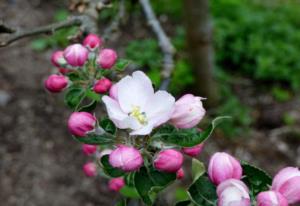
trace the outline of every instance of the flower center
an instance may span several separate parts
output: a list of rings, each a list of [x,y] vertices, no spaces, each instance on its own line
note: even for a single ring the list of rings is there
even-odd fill
[[[138,106],[133,106],[133,108],[130,114],[130,116],[131,116],[138,120],[139,123],[143,125],[147,124],[147,120],[145,112],[141,112],[140,107]]]

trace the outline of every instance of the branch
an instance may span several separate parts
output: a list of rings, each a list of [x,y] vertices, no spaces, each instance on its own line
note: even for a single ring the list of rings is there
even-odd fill
[[[168,85],[169,85],[171,76],[174,68],[174,59],[175,49],[172,44],[170,40],[164,31],[155,15],[151,6],[149,0],[139,0],[140,3],[147,19],[149,25],[155,34],[159,42],[159,45],[162,51],[163,55],[163,67],[162,74],[163,80],[160,88],[164,90],[167,89]]]
[[[91,19],[90,17],[83,15],[81,16],[73,16],[68,19],[64,21],[43,26],[32,29],[16,29],[10,28],[4,25],[5,24],[0,24],[0,28],[2,29],[2,33],[11,33],[11,34],[8,38],[4,40],[0,40],[0,47],[3,47],[8,45],[15,41],[20,39],[26,37],[32,36],[40,34],[51,34],[60,29],[69,27],[74,26],[81,26],[81,29],[88,32],[93,31],[95,27],[96,28],[94,24],[95,24]]]

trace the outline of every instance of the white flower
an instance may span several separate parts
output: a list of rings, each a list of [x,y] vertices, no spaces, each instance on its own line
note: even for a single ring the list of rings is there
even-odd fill
[[[122,79],[116,84],[117,88],[117,98],[115,99],[105,95],[102,99],[106,106],[109,117],[119,129],[131,129],[132,131],[129,135],[146,135],[151,133],[152,129],[168,121],[173,113],[175,101],[174,97],[166,91],[160,91],[154,92],[150,79],[141,71],[136,71],[131,76],[127,76]]]

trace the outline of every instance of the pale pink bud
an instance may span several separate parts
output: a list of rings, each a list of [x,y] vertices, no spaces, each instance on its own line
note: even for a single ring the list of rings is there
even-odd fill
[[[121,177],[117,177],[119,178],[114,178],[109,181],[109,188],[111,191],[115,191],[117,192],[122,189],[125,185],[125,182],[123,178]]]
[[[240,162],[230,155],[226,153],[222,152],[216,152],[211,158],[209,163],[208,172],[210,178],[213,183],[217,185],[224,181],[228,179],[234,178],[235,179],[241,179],[242,173],[242,168],[240,164]]]
[[[197,157],[201,152],[203,148],[204,144],[202,143],[203,144],[199,144],[193,147],[188,147],[182,148],[182,151],[183,153],[192,157]]]
[[[176,178],[180,180],[184,178],[185,174],[183,168],[181,168],[177,171],[176,176]]]
[[[218,202],[218,206],[250,206],[251,204],[250,200],[249,191],[247,187],[242,181],[234,179],[228,179],[220,184],[217,188]]]
[[[109,91],[109,96],[115,100],[118,100],[118,89],[116,84],[112,85]]]
[[[109,161],[110,163],[113,167],[121,169],[126,172],[129,172],[138,170],[143,164],[143,160],[142,156],[138,150],[133,147],[125,146],[127,145],[119,145],[109,156]]]
[[[66,64],[67,63],[63,55],[63,51],[57,51],[53,52],[51,57],[51,61],[54,66],[59,67]]]
[[[83,45],[91,50],[93,50],[101,46],[102,42],[102,39],[95,34],[90,34],[84,39],[83,44]]]
[[[97,168],[96,164],[92,162],[89,162],[85,164],[84,163],[83,170],[86,176],[91,177],[93,177],[97,175]]]
[[[195,95],[190,94],[186,94],[176,101],[175,105],[175,109],[171,117],[171,123],[178,128],[191,128],[195,126],[201,121],[204,116],[206,111],[205,110],[201,101],[204,98],[193,96]]]
[[[107,92],[108,92],[112,85],[111,81],[107,78],[103,78],[99,80],[95,83],[95,84],[93,88],[93,90],[97,93],[103,94]]]
[[[91,114],[87,112],[73,112],[69,118],[68,123],[68,128],[71,133],[72,134],[79,137],[83,137],[87,134],[86,133],[94,129],[95,127],[96,122],[96,118]]]
[[[54,75],[50,75],[45,81],[44,84],[46,89],[51,92],[56,93],[61,92],[68,84],[68,78],[64,76],[60,75],[52,74]]]
[[[262,192],[258,194],[257,199],[257,206],[288,206],[288,203],[285,197],[279,193],[275,191],[265,191],[267,192]]]
[[[183,163],[183,155],[179,152],[173,149],[167,149],[159,152],[154,161],[154,167],[158,170],[165,172],[174,173],[178,171],[181,167]]]
[[[98,57],[97,62],[100,66],[101,68],[106,69],[110,69],[115,63],[117,59],[117,53],[112,49],[105,49],[101,50]]]
[[[289,204],[293,204],[298,203],[300,202],[300,172],[298,168],[292,167],[286,167],[278,172],[276,176],[274,177],[272,185],[272,190],[276,191],[282,194],[287,200]]]
[[[91,155],[95,153],[96,153],[97,149],[97,146],[96,145],[84,144],[82,146],[82,150],[85,155]]]
[[[87,48],[86,48],[80,44],[75,44],[68,46],[64,51],[64,57],[68,63],[69,64],[76,67],[79,66],[83,66],[88,58],[88,52]]]

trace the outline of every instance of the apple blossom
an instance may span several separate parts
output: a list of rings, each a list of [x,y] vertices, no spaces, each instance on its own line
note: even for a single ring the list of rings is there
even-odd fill
[[[272,183],[272,187],[271,189],[280,193],[286,198],[289,204],[293,204],[298,203],[300,202],[300,172],[298,168],[292,167],[286,167],[278,172],[274,178]]]
[[[193,96],[195,95],[190,94],[186,94],[176,101],[175,105],[175,109],[170,122],[175,126],[178,128],[191,128],[195,126],[201,121],[205,114],[205,110],[201,101],[204,98]]]
[[[107,78],[103,78],[99,80],[95,83],[95,84],[93,88],[94,92],[102,94],[106,93],[108,90],[109,92],[109,90],[112,85],[111,81]]]
[[[125,181],[124,181],[123,177],[117,177],[119,178],[114,178],[109,181],[109,188],[111,191],[115,191],[117,192],[122,189],[125,185]]]
[[[113,85],[112,85],[109,91],[109,95],[112,99],[117,100],[118,99],[117,96],[117,91],[118,93],[117,89],[117,85],[115,84]]]
[[[52,74],[45,80],[44,84],[46,89],[51,92],[56,93],[60,92],[65,88],[67,87],[68,83],[68,78],[64,76],[60,75]]]
[[[101,46],[102,42],[102,39],[95,34],[90,34],[86,37],[85,38],[83,42],[83,45],[91,50],[93,50]]]
[[[127,76],[122,79],[116,84],[117,88],[117,100],[108,96],[104,96],[102,99],[105,104],[109,117],[119,129],[131,129],[132,131],[129,135],[146,135],[151,133],[152,129],[168,121],[172,114],[175,101],[174,97],[165,91],[160,91],[154,92],[150,79],[141,71],[136,71],[131,76]]]
[[[165,172],[171,172],[169,173],[177,172],[181,167],[183,163],[183,155],[179,152],[173,149],[167,149],[159,152],[154,161],[154,167],[158,170]]]
[[[91,114],[87,112],[73,112],[69,118],[68,122],[68,126],[70,133],[76,136],[80,137],[84,137],[86,134],[88,132],[94,129],[95,127],[96,122],[96,118]]]
[[[96,145],[84,144],[82,146],[82,150],[85,155],[91,155],[95,153],[96,153],[97,149],[97,146]]]
[[[211,158],[209,162],[208,171],[209,176],[212,182],[217,185],[224,181],[228,179],[234,178],[235,179],[241,179],[242,173],[242,168],[240,164],[240,162],[230,155],[226,153],[222,152],[216,152]]]
[[[110,153],[109,158],[109,162],[113,167],[121,169],[126,172],[129,172],[138,170],[143,164],[143,158],[141,154],[138,150],[133,147],[128,146],[124,145],[119,145],[114,151]]]
[[[257,206],[288,206],[288,203],[285,197],[278,192],[274,191],[265,191],[267,192],[262,192],[258,194],[257,199]]]
[[[83,66],[88,58],[88,52],[87,48],[86,48],[80,44],[75,44],[68,46],[64,51],[63,55],[69,65],[77,67],[78,66]]]
[[[217,189],[218,201],[218,206],[250,206],[251,204],[250,200],[249,191],[247,187],[242,181],[234,179],[228,179],[218,185]]]
[[[108,69],[112,68],[112,67],[115,63],[117,59],[117,53],[112,49],[104,49],[102,50],[101,50],[97,59],[98,66],[99,64],[102,69]]]
[[[54,66],[59,67],[65,65],[67,63],[63,55],[63,51],[57,51],[53,52],[51,57],[51,61]]]
[[[201,152],[203,148],[204,144],[202,143],[203,144],[199,144],[193,147],[188,147],[182,148],[182,151],[183,153],[192,157],[197,157]]]
[[[96,164],[92,162],[89,162],[85,164],[84,163],[83,170],[86,176],[91,177],[93,177],[97,175],[97,168]]]

